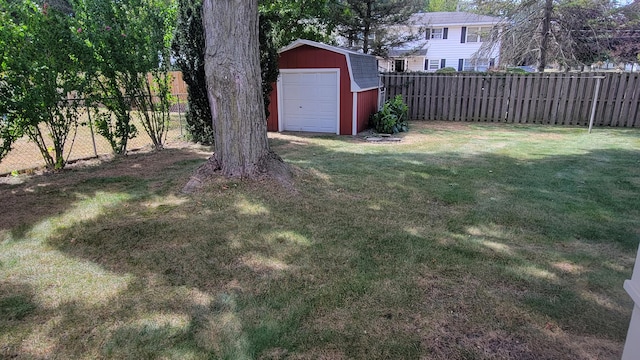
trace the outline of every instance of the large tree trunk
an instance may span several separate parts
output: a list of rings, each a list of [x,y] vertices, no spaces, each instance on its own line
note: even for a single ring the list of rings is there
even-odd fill
[[[184,190],[189,192],[189,187],[198,183],[215,172],[227,177],[254,178],[267,174],[274,175],[282,180],[290,176],[288,168],[279,157],[270,151],[268,143],[266,123],[261,86],[261,78],[259,57],[258,20],[257,0],[204,0],[202,13],[205,36],[205,71],[214,132],[215,150],[214,154],[204,166],[198,170]]]
[[[545,3],[543,24],[541,34],[542,32],[542,39],[540,47],[540,52],[538,68],[538,72],[544,72],[547,64],[547,57],[548,47],[550,35],[550,28],[551,18],[553,11],[553,0],[546,0]]]

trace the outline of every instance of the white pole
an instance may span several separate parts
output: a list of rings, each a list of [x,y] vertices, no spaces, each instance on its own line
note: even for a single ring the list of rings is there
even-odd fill
[[[595,116],[596,107],[599,94],[601,79],[602,79],[606,78],[603,76],[596,76],[595,79],[597,79],[596,86],[593,99],[591,112],[588,132],[591,133]]]

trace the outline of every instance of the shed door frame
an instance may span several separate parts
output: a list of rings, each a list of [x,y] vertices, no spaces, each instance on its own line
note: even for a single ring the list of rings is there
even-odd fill
[[[336,113],[336,134],[340,136],[340,97],[341,93],[340,90],[340,68],[318,68],[302,69],[295,68],[297,69],[281,69],[278,71],[282,74],[301,73],[335,73],[337,82],[336,95],[337,99],[336,104],[337,104]],[[284,131],[283,105],[283,90],[282,77],[280,74],[277,81],[277,92],[278,114],[278,131],[280,132]]]

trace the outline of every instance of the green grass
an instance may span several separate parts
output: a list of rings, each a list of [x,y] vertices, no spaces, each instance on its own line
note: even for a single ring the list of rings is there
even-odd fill
[[[349,137],[272,134],[271,147],[297,169],[295,192],[270,182],[211,181],[200,194],[184,196],[178,191],[205,156],[190,149],[171,149],[155,154],[140,154],[96,167],[25,179],[22,184],[0,186],[0,269],[0,357],[36,358],[315,359],[425,358],[430,359],[619,359],[633,306],[621,283],[630,277],[640,236],[640,131],[632,129],[596,129],[590,136],[585,129],[571,128],[426,122],[414,124],[399,144],[372,144]]]

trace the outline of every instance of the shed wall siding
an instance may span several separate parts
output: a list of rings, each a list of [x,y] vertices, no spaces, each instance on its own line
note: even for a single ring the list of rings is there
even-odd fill
[[[378,101],[378,89],[374,89],[372,90],[366,91],[358,93],[357,116],[357,132],[364,131],[368,126],[369,116],[377,111]]]

